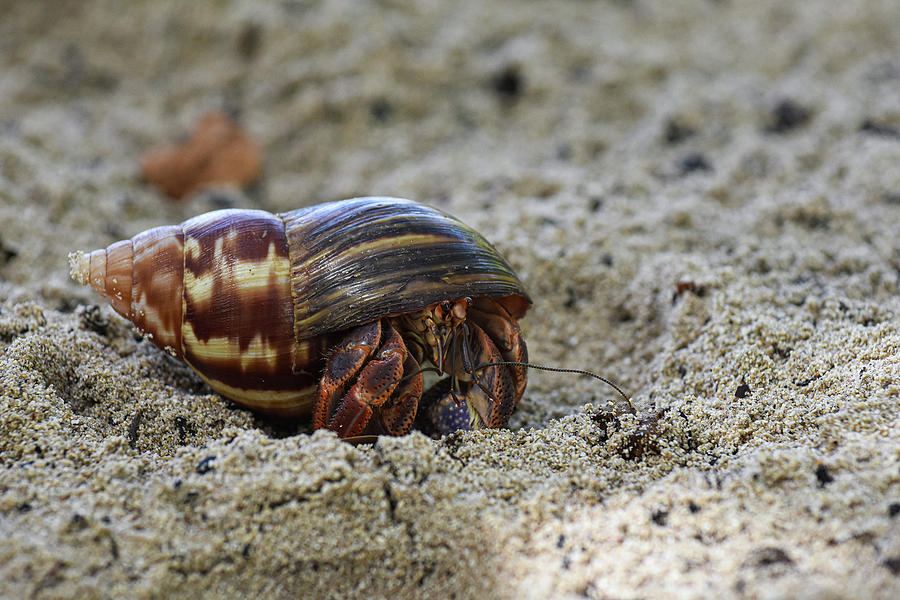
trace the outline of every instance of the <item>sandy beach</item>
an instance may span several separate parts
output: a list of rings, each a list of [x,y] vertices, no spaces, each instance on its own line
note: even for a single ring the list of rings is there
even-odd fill
[[[181,2],[8,2],[0,26],[0,598],[809,598],[900,598],[900,4],[890,0],[789,3],[775,1],[415,1]],[[534,370],[508,429],[455,433],[436,441],[418,433],[355,447],[307,424],[262,418],[217,396],[187,366],[151,345],[97,295],[69,278],[67,256],[225,206],[280,211],[369,194],[415,199],[455,215],[489,239],[519,273],[535,304],[521,323],[534,363],[596,371],[628,390],[634,415],[611,388],[589,378]],[[175,202],[139,179],[139,160],[147,150],[180,138],[209,110],[234,114],[264,152],[262,176],[245,191],[214,188]]]

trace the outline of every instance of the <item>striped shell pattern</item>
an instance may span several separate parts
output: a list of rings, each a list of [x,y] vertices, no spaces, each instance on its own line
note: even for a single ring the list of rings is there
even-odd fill
[[[244,406],[266,414],[293,416],[310,413],[327,352],[345,330],[380,318],[419,310],[446,299],[492,297],[516,320],[530,307],[530,299],[512,268],[480,234],[449,215],[412,201],[381,197],[343,200],[276,214],[255,210],[228,209],[203,214],[175,226],[158,227],[90,253],[73,253],[70,257],[73,277],[102,294],[119,314],[128,319],[158,347],[187,362],[214,391]]]

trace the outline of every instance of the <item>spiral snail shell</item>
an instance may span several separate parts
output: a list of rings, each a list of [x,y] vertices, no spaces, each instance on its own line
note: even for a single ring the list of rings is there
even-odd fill
[[[214,391],[249,409],[272,415],[293,416],[313,413],[315,426],[331,428],[343,437],[364,434],[405,434],[416,422],[435,435],[455,429],[504,426],[526,386],[524,367],[489,363],[527,360],[527,351],[517,323],[532,303],[510,265],[480,234],[449,215],[410,200],[375,197],[336,201],[278,214],[255,210],[228,209],[202,214],[179,225],[154,228],[90,253],[76,252],[70,255],[72,278],[93,288],[158,347],[187,362]],[[450,380],[423,393],[421,364],[429,362]]]

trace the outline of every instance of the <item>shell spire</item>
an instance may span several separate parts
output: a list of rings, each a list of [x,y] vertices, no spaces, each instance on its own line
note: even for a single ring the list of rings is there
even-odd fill
[[[84,285],[89,285],[109,302],[120,315],[131,320],[133,315],[131,302],[134,252],[131,240],[125,240],[114,244],[105,249],[96,250],[90,253],[78,252],[70,253],[69,258],[72,278]]]
[[[119,241],[104,249],[99,249],[89,253],[75,252],[69,255],[71,277],[83,285],[89,285],[109,302],[117,313],[129,320],[157,346],[178,357],[183,355],[181,336],[183,269],[183,237],[180,226],[152,228],[130,239]]]

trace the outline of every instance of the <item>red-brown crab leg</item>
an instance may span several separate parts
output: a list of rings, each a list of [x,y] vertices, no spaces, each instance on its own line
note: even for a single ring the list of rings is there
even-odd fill
[[[344,386],[362,367],[366,360],[376,348],[380,340],[381,334],[381,323],[377,321],[356,328],[347,333],[341,345],[335,349],[328,359],[324,373],[320,381],[317,393],[317,400],[313,416],[313,425],[315,429],[327,428],[330,424],[336,400],[341,397]]]
[[[319,387],[314,422],[316,428],[328,428],[337,432],[340,437],[359,436],[366,431],[376,411],[386,404],[387,412],[372,424],[382,426],[389,435],[402,435],[408,432],[414,418],[422,386],[421,373],[403,383],[396,398],[391,399],[406,368],[413,372],[418,369],[418,363],[409,355],[400,334],[391,325],[375,322],[356,328],[348,333],[343,344],[330,356]],[[346,391],[347,385],[357,373],[356,382]],[[372,352],[377,345],[378,351]]]
[[[408,354],[403,366],[403,376],[416,374],[403,380],[380,410],[380,419],[383,432],[394,436],[404,435],[410,431],[414,422],[418,408],[419,401],[423,392],[424,378],[420,370],[420,365],[412,355]]]

